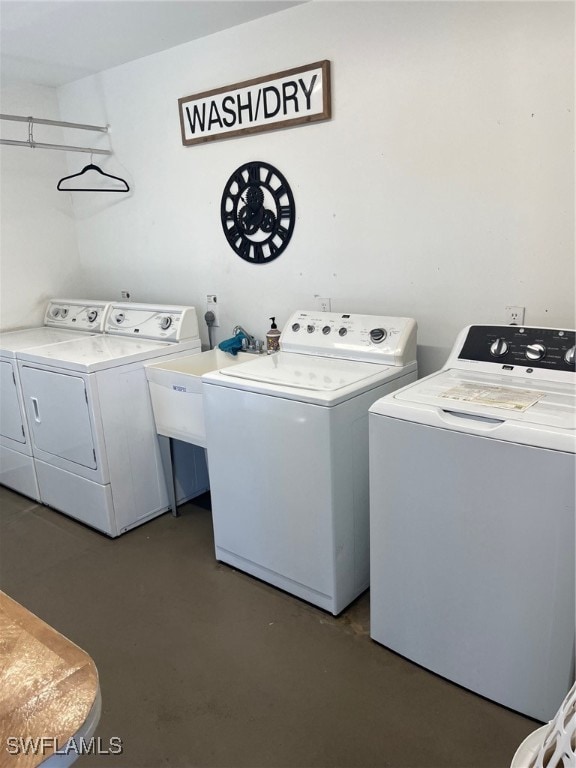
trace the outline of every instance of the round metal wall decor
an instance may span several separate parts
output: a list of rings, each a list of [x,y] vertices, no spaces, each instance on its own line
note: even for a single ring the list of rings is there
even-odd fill
[[[233,250],[242,258],[251,263],[266,263],[275,259],[285,250],[292,236],[295,220],[295,205],[293,195],[287,180],[277,169],[265,162],[255,161],[240,166],[230,177],[225,186],[221,202],[221,220],[225,236]]]

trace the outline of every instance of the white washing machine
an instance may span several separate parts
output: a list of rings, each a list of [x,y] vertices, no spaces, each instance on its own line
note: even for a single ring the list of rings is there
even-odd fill
[[[102,332],[106,314],[109,305],[102,301],[54,299],[49,302],[45,313],[44,326],[14,331],[2,332],[0,336],[0,483],[35,500],[40,499],[31,446],[28,426],[23,408],[22,395],[16,359],[19,353],[27,348],[53,344]]]
[[[292,316],[280,338],[280,352],[202,376],[216,558],[337,615],[368,587],[369,578],[368,499],[368,408],[380,396],[417,378],[416,325],[414,319],[298,311]]]
[[[428,669],[505,706],[542,721],[551,720],[574,680],[575,626],[575,519],[576,377],[574,363],[575,331],[525,327],[475,325],[463,329],[443,369],[376,402],[370,409],[371,638]]]
[[[135,304],[112,304],[107,317],[104,334],[23,351],[18,363],[25,407],[29,425],[40,495],[42,502],[113,537],[117,536],[165,511],[169,505],[144,367],[145,362],[201,352],[195,308],[189,307]],[[183,501],[207,490],[209,486],[203,449],[181,444],[181,455],[175,454],[174,462],[179,479],[178,498]]]

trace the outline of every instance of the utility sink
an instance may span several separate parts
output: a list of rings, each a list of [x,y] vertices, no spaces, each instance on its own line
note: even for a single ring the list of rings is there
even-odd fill
[[[203,374],[256,358],[254,354],[239,352],[236,357],[217,348],[202,353],[175,358],[145,366],[149,386],[157,434],[206,447],[206,438],[202,394],[201,379]]]

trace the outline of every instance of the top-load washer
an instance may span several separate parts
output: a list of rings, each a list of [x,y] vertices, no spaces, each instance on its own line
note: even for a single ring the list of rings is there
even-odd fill
[[[29,423],[41,501],[113,537],[165,511],[168,507],[168,495],[161,462],[144,366],[146,362],[200,352],[197,317],[194,307],[126,303],[110,305],[104,334],[23,351],[18,363],[25,407]],[[189,462],[180,478],[179,499],[184,500],[208,489],[207,473],[202,449],[198,449],[198,460],[190,453],[181,459]]]
[[[443,370],[378,400],[370,409],[371,635],[375,640],[423,666],[490,699],[542,721],[551,720],[574,680],[575,604],[575,526],[576,380],[574,361],[575,331],[511,326],[474,325],[463,329]]]
[[[337,615],[369,585],[368,498],[368,408],[378,397],[417,378],[415,320],[406,318],[298,311],[291,317],[280,337],[280,352],[202,376],[216,558]]]
[[[0,333],[0,483],[36,500],[40,499],[31,446],[28,425],[24,412],[21,389],[16,359],[20,352],[28,348],[49,345],[103,332],[108,303],[103,301],[63,299],[53,299],[48,303],[43,326]]]

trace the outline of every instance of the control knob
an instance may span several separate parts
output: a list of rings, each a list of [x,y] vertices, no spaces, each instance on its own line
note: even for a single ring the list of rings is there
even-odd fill
[[[528,360],[536,361],[540,360],[545,356],[546,352],[546,348],[543,344],[539,343],[529,344],[526,348],[525,355]]]
[[[509,348],[508,344],[504,338],[498,338],[491,344],[490,349],[490,354],[494,357],[498,358],[503,356],[507,353]]]
[[[314,325],[308,325],[307,327],[307,331],[309,334],[313,333],[315,329]]]
[[[375,328],[370,331],[370,338],[373,343],[378,344],[385,340],[387,336],[387,331],[382,328]]]
[[[343,337],[347,334],[347,330],[345,327],[341,327],[338,332],[341,337]]]
[[[576,347],[572,346],[569,350],[567,350],[564,356],[564,360],[568,365],[573,366],[575,362],[575,355]]]
[[[51,311],[51,315],[55,318],[59,317],[60,315],[60,308],[58,307],[54,307]]]
[[[296,322],[292,326],[292,331],[295,332],[299,331],[300,329],[300,324]]]
[[[172,318],[169,316],[163,316],[160,321],[160,326],[162,330],[165,330],[169,329],[172,324]]]
[[[322,328],[322,332],[324,335],[328,335],[331,331],[331,327],[327,325]]]
[[[123,323],[125,318],[125,314],[123,312],[119,312],[115,314],[114,320],[118,325]]]
[[[87,318],[89,323],[94,323],[98,317],[98,312],[96,309],[92,309],[87,312]]]

